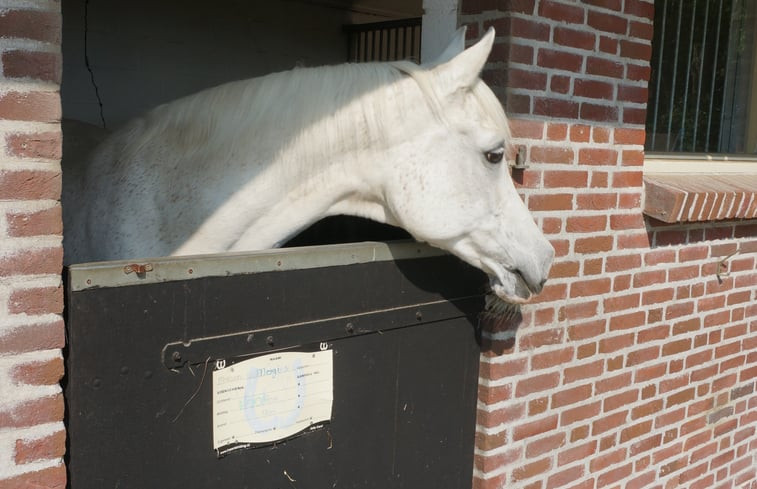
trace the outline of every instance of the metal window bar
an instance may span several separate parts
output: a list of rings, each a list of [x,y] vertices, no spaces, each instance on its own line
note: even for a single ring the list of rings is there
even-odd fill
[[[409,60],[420,62],[422,17],[381,22],[346,25],[344,29],[348,36],[348,62],[359,62]]]
[[[749,78],[754,29],[751,20],[752,11],[751,0],[655,0],[655,32],[651,65],[653,73],[649,83],[650,93],[647,117],[647,151],[727,152],[732,151],[743,151],[745,122],[746,115],[741,91],[750,90]]]

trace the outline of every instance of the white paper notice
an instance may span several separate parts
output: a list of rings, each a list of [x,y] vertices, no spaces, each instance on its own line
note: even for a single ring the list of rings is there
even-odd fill
[[[254,358],[240,362],[213,372],[213,427],[214,449],[223,452],[259,444],[264,444],[287,438],[320,423],[330,420],[333,401],[333,350],[314,352],[283,352]]]

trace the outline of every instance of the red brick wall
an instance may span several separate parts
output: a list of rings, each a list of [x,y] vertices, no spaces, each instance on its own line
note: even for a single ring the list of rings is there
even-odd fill
[[[60,275],[62,267],[60,192],[61,182],[60,164],[61,146],[59,86],[61,69],[60,42],[60,3],[55,1],[0,0],[0,195],[0,489],[47,488],[65,488],[66,473],[61,459],[65,450],[64,407],[59,381],[63,373],[61,349],[64,345],[63,298]]]
[[[649,0],[461,0],[461,18],[473,39],[494,25],[499,37],[484,76],[504,101],[512,119],[516,143],[525,147],[530,168],[513,172],[526,201],[558,251],[549,284],[536,303],[523,308],[521,319],[487,324],[481,370],[474,484],[476,488],[751,488],[757,487],[757,276],[757,221],[728,221],[667,226],[642,216],[644,127],[652,34],[653,2]],[[722,274],[718,279],[719,261],[725,258]]]

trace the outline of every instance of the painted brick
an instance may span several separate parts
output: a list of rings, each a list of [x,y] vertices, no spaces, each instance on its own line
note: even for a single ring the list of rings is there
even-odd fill
[[[59,44],[61,39],[61,16],[54,12],[48,12],[32,10],[6,10],[0,14],[0,37],[7,38],[27,39],[51,43],[55,44]]]
[[[7,479],[0,480],[0,489],[65,489],[66,485],[66,470],[65,465],[61,464],[46,469],[24,473]]]
[[[6,150],[10,156],[22,158],[45,159],[59,160],[62,155],[62,134],[59,132],[45,132],[32,134],[20,133],[9,134],[6,138]]]
[[[14,462],[17,464],[23,464],[41,460],[62,458],[66,449],[65,445],[66,437],[65,431],[58,431],[53,434],[40,439],[30,440],[17,440],[15,446]]]
[[[60,83],[62,71],[62,62],[60,53],[22,51],[16,50],[3,52],[1,60],[4,75],[9,78],[30,78],[47,82]]]
[[[59,94],[51,92],[43,92],[39,91],[27,92],[10,91],[0,95],[0,119],[20,121],[51,122],[58,122],[61,117],[61,108]]]

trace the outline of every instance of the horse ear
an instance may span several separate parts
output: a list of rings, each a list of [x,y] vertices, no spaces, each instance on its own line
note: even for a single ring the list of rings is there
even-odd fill
[[[478,79],[479,75],[485,64],[492,48],[495,36],[494,28],[490,28],[481,40],[474,45],[458,54],[448,61],[433,68],[432,70],[437,76],[440,81],[443,93],[452,93],[472,87]],[[451,48],[448,47],[445,53]]]
[[[450,61],[465,50],[465,36],[467,28],[466,26],[461,26],[456,32],[448,45],[441,54],[437,56],[434,60],[428,63],[429,66],[436,66]]]

